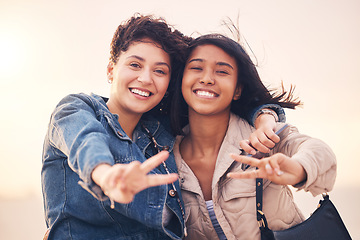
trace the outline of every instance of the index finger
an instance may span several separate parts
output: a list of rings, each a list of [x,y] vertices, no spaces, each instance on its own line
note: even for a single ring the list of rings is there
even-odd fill
[[[239,155],[234,154],[230,154],[230,157],[234,159],[236,161],[246,164],[251,165],[249,166],[259,167],[259,166],[261,162],[260,160],[252,157]]]
[[[267,129],[269,130],[265,131],[265,134],[269,140],[270,140],[274,143],[278,143],[280,141],[280,137],[271,129]]]
[[[178,174],[174,173],[170,173],[172,174],[149,174],[151,175],[147,176],[148,182],[148,187],[156,186],[160,185],[164,185],[169,184],[175,182],[178,178]]]
[[[252,154],[256,154],[256,150],[252,147],[249,140],[241,140],[239,144],[242,149],[246,152]]]
[[[146,173],[150,172],[153,169],[166,160],[169,156],[169,152],[167,151],[161,151],[161,152],[148,159],[144,162],[141,164],[140,169],[144,171]]]

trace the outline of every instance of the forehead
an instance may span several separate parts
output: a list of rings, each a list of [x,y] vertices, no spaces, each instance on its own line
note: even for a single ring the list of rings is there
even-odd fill
[[[188,62],[194,59],[201,59],[202,61],[211,62],[225,62],[231,64],[234,68],[237,67],[235,58],[226,53],[225,51],[218,47],[214,45],[208,44],[204,45],[200,45],[193,49],[187,61]]]
[[[121,52],[120,57],[128,57],[133,55],[136,56],[143,58],[145,60],[157,62],[164,62],[170,64],[170,58],[169,54],[165,51],[163,49],[160,44],[150,39],[145,38],[131,43],[126,51]]]

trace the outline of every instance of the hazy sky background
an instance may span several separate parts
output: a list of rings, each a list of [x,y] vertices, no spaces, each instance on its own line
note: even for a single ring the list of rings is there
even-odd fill
[[[42,144],[50,115],[58,101],[69,93],[92,92],[107,96],[110,88],[107,82],[106,73],[111,38],[117,26],[136,12],[147,14],[152,13],[163,17],[181,31],[189,35],[195,32],[202,34],[213,32],[228,33],[221,23],[228,17],[239,23],[241,33],[255,54],[259,65],[258,69],[265,84],[274,87],[279,87],[282,80],[287,88],[292,84],[296,85],[296,94],[304,103],[304,107],[297,110],[286,110],[288,122],[297,126],[301,132],[322,139],[332,147],[338,159],[338,174],[335,190],[345,187],[360,187],[359,171],[360,159],[358,152],[360,148],[359,108],[360,62],[360,2],[356,0],[337,1],[333,0],[302,1],[288,0],[248,0],[233,0],[210,1],[206,0],[158,1],[143,0],[137,1],[114,1],[69,0],[55,1],[25,0],[0,0],[0,100],[1,108],[0,141],[0,198],[11,199],[32,195],[41,196],[40,179]]]

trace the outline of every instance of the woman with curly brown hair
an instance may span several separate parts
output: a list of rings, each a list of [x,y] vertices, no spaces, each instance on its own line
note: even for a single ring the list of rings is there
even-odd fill
[[[108,74],[108,82],[112,84],[109,99],[93,94],[71,94],[62,99],[53,112],[44,144],[43,156],[42,181],[46,220],[48,228],[48,239],[180,239],[184,234],[183,208],[179,191],[176,197],[168,195],[169,191],[179,189],[174,159],[167,151],[155,152],[150,143],[147,131],[154,136],[159,145],[164,146],[170,144],[174,137],[160,124],[158,113],[166,110],[170,98],[163,98],[167,91],[171,91],[172,82],[181,65],[186,47],[186,38],[179,32],[170,27],[163,19],[146,16],[137,15],[118,26],[111,44],[111,55],[107,70]],[[154,168],[163,162],[164,166]]]

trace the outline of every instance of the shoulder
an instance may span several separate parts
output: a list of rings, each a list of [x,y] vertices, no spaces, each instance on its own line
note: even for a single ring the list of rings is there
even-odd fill
[[[88,95],[90,94],[81,93],[78,93],[74,94],[70,94],[62,98],[57,105],[54,112],[55,113],[59,111],[66,110],[87,109],[97,109],[101,108],[106,107],[106,103],[102,97],[94,94]]]
[[[105,103],[104,99],[102,97],[95,94],[89,94],[81,93],[77,93],[75,94],[69,94],[62,98],[60,101],[57,106],[60,106],[66,104],[82,104],[93,105]]]
[[[89,95],[84,93],[78,93],[76,94],[70,94],[62,98],[58,103],[53,111],[51,115],[50,122],[55,122],[69,116],[78,116],[83,114],[87,115],[91,115],[96,117],[102,112],[109,111],[103,98],[94,94]]]

